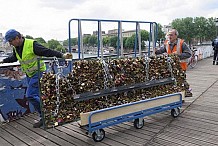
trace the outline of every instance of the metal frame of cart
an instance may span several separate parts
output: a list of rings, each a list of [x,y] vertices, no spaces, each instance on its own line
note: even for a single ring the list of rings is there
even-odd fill
[[[111,126],[125,122],[133,120],[134,122],[134,127],[138,129],[141,129],[144,125],[144,121],[143,117],[147,116],[168,110],[171,110],[171,114],[173,117],[177,117],[180,113],[180,107],[182,107],[182,93],[173,93],[175,94],[171,94],[157,97],[126,104],[121,105],[95,111],[94,111],[87,113],[81,114],[81,123],[84,127],[85,124],[89,135],[90,134],[91,134],[94,141],[98,142],[103,140],[105,136],[105,132],[103,128]]]

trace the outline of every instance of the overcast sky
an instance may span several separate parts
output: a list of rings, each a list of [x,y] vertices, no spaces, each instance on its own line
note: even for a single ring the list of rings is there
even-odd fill
[[[154,22],[160,23],[161,25],[165,25],[169,24],[173,20],[177,18],[196,17],[200,17],[202,16],[206,18],[214,17],[218,17],[218,0],[163,0],[96,0],[0,0],[0,9],[1,13],[0,18],[0,32],[4,35],[7,30],[12,28],[18,30],[24,35],[29,35],[35,38],[40,37],[44,38],[46,41],[51,39],[64,40],[68,39],[68,24],[69,20],[73,18],[90,19],[104,19],[127,20],[145,21]],[[91,24],[84,24],[82,27],[84,34],[87,28],[90,28]],[[73,22],[72,29],[77,29]]]

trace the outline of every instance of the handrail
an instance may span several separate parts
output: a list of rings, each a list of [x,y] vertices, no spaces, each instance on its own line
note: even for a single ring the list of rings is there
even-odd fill
[[[157,38],[157,33],[158,35],[157,28],[157,24],[156,22],[140,21],[119,20],[105,19],[83,19],[73,18],[75,19],[70,19],[68,24],[69,38],[69,44],[68,48],[70,53],[72,52],[71,45],[71,22],[73,21],[77,21],[78,23],[78,58],[81,59],[80,53],[82,53],[82,59],[84,59],[83,44],[82,32],[82,28],[81,24],[83,21],[87,21],[98,22],[98,57],[100,57],[100,50],[101,52],[101,58],[103,58],[103,50],[101,26],[101,22],[114,22],[118,23],[118,34],[117,51],[117,55],[118,57],[123,56],[123,51],[122,32],[122,23],[135,23],[136,25],[136,33],[134,49],[135,57],[137,56],[136,53],[137,46],[138,48],[139,46],[139,56],[141,56],[141,45],[140,28],[140,24],[150,24],[150,30],[148,52],[148,56],[150,56],[150,49],[151,45],[150,43],[152,39],[153,48],[154,47],[156,46]],[[155,27],[156,25],[156,29],[155,31]],[[72,68],[70,65],[70,69]],[[137,45],[138,43],[138,46]]]

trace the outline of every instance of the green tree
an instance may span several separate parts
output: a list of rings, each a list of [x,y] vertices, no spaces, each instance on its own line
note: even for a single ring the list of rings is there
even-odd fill
[[[124,50],[128,51],[127,50],[129,49],[125,46],[127,39],[127,37],[124,37],[123,40],[123,46]]]
[[[42,43],[40,44],[47,48],[49,48],[49,47],[48,43]]]
[[[83,44],[87,46],[90,46],[89,41],[89,40],[91,36],[87,36],[83,38]]]
[[[194,21],[192,17],[185,17],[187,18],[177,19],[173,20],[172,25],[173,28],[177,29],[179,33],[179,37],[183,39],[187,42],[188,42],[189,46],[191,43],[191,41],[194,36],[195,32],[194,31]]]
[[[140,35],[141,33],[141,48],[142,50],[145,49],[145,40],[146,42],[149,38],[149,32],[145,30],[141,30]]]
[[[137,50],[138,48],[138,42],[135,42],[136,38],[135,39],[136,35],[137,34],[134,34],[130,37],[126,38],[126,39],[124,43],[124,47],[130,49],[136,48],[135,47],[135,43],[137,43]],[[144,49],[145,49],[145,40],[146,42],[149,38],[149,32],[145,30],[141,30],[140,32],[141,36],[141,48]]]
[[[134,48],[135,40],[135,34],[131,35],[133,36],[127,38],[124,45],[126,47],[124,48],[133,49]]]
[[[45,44],[47,42],[41,37],[37,37],[39,38],[35,38],[36,41],[41,44]]]
[[[95,35],[91,35],[88,41],[88,43],[89,45],[94,47],[95,45],[96,47],[98,42],[97,41],[97,36]]]
[[[194,27],[195,32],[194,30],[195,36],[194,37],[198,39],[199,39],[199,40],[201,44],[206,34],[207,29],[206,22],[207,24],[207,19],[203,17],[197,17],[194,19],[195,29]]]
[[[163,27],[159,22],[157,26],[158,26],[157,42],[159,43],[160,46],[162,42],[163,43],[165,39],[165,35],[163,31]]]
[[[62,51],[60,52],[65,51],[66,51],[65,48],[56,40],[52,39],[48,41],[48,48],[53,49],[58,51]]]
[[[158,24],[158,34],[157,38],[158,40],[163,39],[165,39],[165,35],[163,31],[163,27],[159,22]]]
[[[141,41],[147,41],[149,38],[149,32],[145,30],[141,30],[140,34],[141,32]]]
[[[179,34],[179,37],[185,39],[185,41],[189,43],[189,45],[191,45],[194,39],[201,43],[204,41],[212,40],[216,36],[216,32],[215,19],[213,18],[209,18],[207,19],[203,17],[196,17],[194,18],[189,17],[185,18],[172,20],[172,27],[178,30]]]
[[[110,36],[109,42],[109,46],[111,46],[115,48],[117,48],[117,43],[118,45],[117,41],[118,43],[118,37],[116,36],[112,36],[111,38]]]
[[[67,52],[66,51],[66,50],[62,45],[58,45],[56,49],[54,49],[63,53]]]
[[[78,39],[76,38],[71,38],[71,46],[73,46],[77,45],[78,41]],[[63,42],[63,46],[69,46],[69,39],[65,40]]]
[[[103,37],[103,46],[106,47],[104,46],[109,46],[109,39],[111,39],[107,36],[108,37]]]
[[[205,37],[208,38],[206,39],[212,41],[215,37],[216,39],[216,28],[217,30],[215,22],[216,19],[211,17],[212,18],[208,18],[206,23],[206,27],[208,28],[206,32],[206,33]]]
[[[34,39],[32,36],[28,35],[26,35],[25,38],[30,39]]]

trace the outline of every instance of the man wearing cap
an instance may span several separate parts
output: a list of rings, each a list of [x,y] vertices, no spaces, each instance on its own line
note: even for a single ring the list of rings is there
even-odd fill
[[[42,126],[43,123],[41,117],[40,101],[38,81],[42,74],[46,69],[46,66],[42,59],[41,61],[40,59],[40,76],[38,76],[38,72],[37,57],[41,56],[48,57],[54,57],[61,58],[70,59],[69,57],[70,55],[72,59],[72,54],[69,53],[63,54],[60,52],[53,50],[47,48],[41,45],[37,42],[31,39],[29,39],[22,37],[20,33],[14,29],[11,29],[6,32],[5,37],[5,42],[9,42],[9,44],[13,46],[13,53],[11,57],[6,58],[2,61],[0,63],[9,63],[19,61],[21,65],[22,70],[26,73],[27,81],[27,87],[26,96],[29,102],[34,106],[35,110],[39,113],[40,117],[39,121],[33,124],[33,128],[38,128]]]

